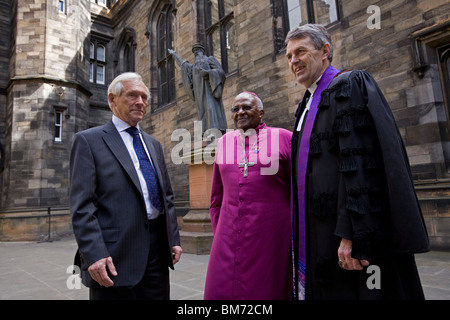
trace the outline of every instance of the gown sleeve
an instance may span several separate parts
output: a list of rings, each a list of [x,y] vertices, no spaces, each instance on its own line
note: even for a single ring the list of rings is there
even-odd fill
[[[392,251],[421,251],[427,247],[427,237],[425,227],[414,189],[408,161],[403,142],[388,104],[372,77],[366,71],[353,71],[348,80],[338,84],[333,97],[339,101],[335,121],[335,128],[339,142],[339,159],[340,183],[338,203],[338,218],[335,234],[349,238],[353,243],[352,255],[354,258],[371,260],[375,256],[383,255],[388,243],[393,244]],[[410,231],[402,230],[402,226],[411,225]],[[414,236],[422,240],[415,243]],[[414,220],[414,226],[409,222]]]

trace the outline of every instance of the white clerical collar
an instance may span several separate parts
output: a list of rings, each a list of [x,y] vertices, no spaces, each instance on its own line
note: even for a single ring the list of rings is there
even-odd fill
[[[126,123],[126,122],[114,115],[112,117],[112,121],[115,126],[119,132],[124,131],[128,128],[130,127],[130,125]],[[140,130],[139,125],[139,123],[136,127]]]
[[[319,82],[322,76],[322,75],[315,81],[314,81],[312,85],[308,88],[306,89],[311,93],[311,97],[313,96],[318,86],[318,82]]]

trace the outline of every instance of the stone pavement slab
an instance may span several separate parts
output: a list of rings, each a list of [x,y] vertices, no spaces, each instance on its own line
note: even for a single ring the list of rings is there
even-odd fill
[[[0,300],[87,300],[90,296],[87,288],[72,277],[73,259],[77,247],[75,241],[70,238],[58,241],[48,242],[0,242]],[[203,300],[203,289],[209,255],[200,256],[187,254],[183,254],[183,258],[176,266],[176,271],[170,270],[171,292],[171,299],[176,300]]]
[[[427,300],[450,300],[450,252],[436,251],[432,251],[422,254],[418,254],[415,256],[425,296]]]
[[[87,300],[89,295],[87,288],[76,282],[72,276],[72,267],[74,254],[76,250],[76,242],[70,238],[48,242],[0,242],[0,300]],[[175,266],[175,270],[170,270],[171,300],[202,300],[207,266],[210,255],[203,255],[183,254],[180,262]],[[416,255],[416,259],[427,300],[450,300],[450,252],[432,251],[428,253]]]

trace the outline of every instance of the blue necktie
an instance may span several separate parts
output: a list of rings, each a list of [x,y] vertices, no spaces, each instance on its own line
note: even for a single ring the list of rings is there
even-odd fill
[[[157,178],[156,173],[150,161],[144,148],[141,140],[139,134],[139,130],[135,127],[130,127],[125,130],[126,131],[133,136],[133,145],[140,164],[141,170],[147,185],[148,190],[151,202],[154,207],[162,213],[163,211],[163,206],[161,201],[159,187]]]

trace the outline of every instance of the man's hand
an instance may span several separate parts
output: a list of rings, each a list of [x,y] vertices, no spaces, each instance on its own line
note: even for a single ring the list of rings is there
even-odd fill
[[[175,265],[180,260],[181,256],[182,250],[181,246],[175,246],[173,247],[172,248],[172,254],[173,264]]]
[[[114,283],[108,275],[106,267],[112,276],[117,276],[117,273],[111,257],[107,257],[99,260],[91,265],[89,266],[88,270],[93,280],[94,280],[102,286],[107,287],[111,287]]]
[[[346,270],[362,270],[364,266],[369,266],[370,264],[368,260],[361,260],[355,259],[351,257],[352,249],[352,241],[347,239],[342,238],[340,245],[338,249],[339,265],[342,268]]]

